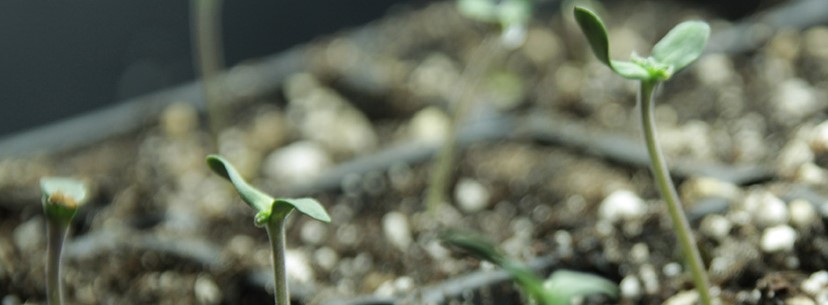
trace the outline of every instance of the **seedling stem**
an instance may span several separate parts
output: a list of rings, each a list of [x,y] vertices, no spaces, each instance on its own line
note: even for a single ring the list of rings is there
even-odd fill
[[[46,274],[47,280],[46,287],[48,304],[53,305],[61,305],[64,298],[63,287],[61,283],[62,275],[62,270],[61,257],[64,240],[67,236],[69,223],[47,217],[47,257]]]
[[[694,240],[691,228],[683,209],[661,150],[657,143],[657,139],[655,127],[653,94],[658,85],[658,81],[640,81],[639,104],[643,132],[651,163],[651,170],[658,188],[668,208],[668,212],[673,223],[678,239],[683,251],[687,256],[687,262],[695,285],[703,305],[710,305],[709,284],[702,259]]]
[[[703,262],[682,206],[670,176],[668,168],[658,144],[655,130],[653,93],[660,83],[669,79],[676,73],[695,61],[703,52],[710,33],[710,26],[701,21],[686,21],[679,24],[666,34],[653,48],[649,57],[643,57],[633,54],[631,61],[620,61],[611,59],[609,52],[609,41],[603,21],[592,11],[576,6],[574,10],[575,18],[585,35],[595,56],[617,74],[625,78],[638,80],[640,84],[638,99],[642,128],[651,163],[651,169],[657,186],[665,202],[678,239],[686,259],[702,305],[710,305],[711,301],[707,276]]]
[[[474,104],[473,94],[475,89],[479,88],[479,84],[484,78],[485,72],[499,55],[501,49],[499,40],[489,38],[474,51],[470,65],[465,68],[460,79],[460,86],[454,93],[452,97],[455,104],[447,133],[442,145],[436,156],[436,161],[432,167],[429,179],[430,184],[427,191],[426,198],[427,210],[433,215],[439,212],[441,205],[447,202],[448,187],[451,179],[457,152],[457,129]]]
[[[285,241],[286,237],[285,230],[285,218],[279,217],[272,217],[270,222],[267,223],[266,229],[270,242],[272,253],[272,261],[274,276],[275,300],[276,304],[290,304],[286,271],[285,248],[286,248]]]

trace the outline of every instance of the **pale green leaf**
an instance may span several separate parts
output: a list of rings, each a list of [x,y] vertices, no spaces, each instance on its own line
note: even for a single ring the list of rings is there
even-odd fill
[[[314,199],[310,198],[298,198],[294,199],[286,198],[281,198],[276,200],[276,204],[284,204],[289,205],[293,207],[300,212],[308,216],[323,222],[330,222],[331,218],[330,217],[323,206],[319,202]]]
[[[710,34],[710,28],[707,23],[700,21],[686,21],[676,26],[655,45],[652,51],[652,57],[656,59],[660,63],[672,66],[674,72],[679,71],[697,59],[703,52]]]
[[[607,279],[594,274],[565,270],[559,270],[551,274],[549,278],[545,281],[543,285],[546,290],[551,293],[557,295],[568,302],[572,297],[599,294],[604,294],[612,298],[617,298],[619,294],[618,286],[613,282]]]
[[[265,216],[270,214],[275,199],[250,185],[243,179],[234,166],[222,157],[217,155],[209,155],[207,158],[207,164],[215,173],[230,181],[245,203],[256,209],[259,213],[265,212],[267,214],[260,216]]]
[[[530,20],[532,8],[530,1],[524,0],[510,0],[508,1],[503,1],[498,5],[497,10],[498,19],[504,29],[516,25],[521,25],[525,26]]]
[[[459,248],[480,259],[489,261],[507,271],[523,290],[528,295],[542,304],[547,305],[568,305],[563,300],[553,293],[551,293],[543,287],[543,281],[538,277],[528,268],[510,260],[503,255],[488,241],[480,237],[474,235],[457,232],[446,232],[440,238],[448,245]]]
[[[208,155],[207,160],[208,166],[217,174],[230,181],[241,197],[247,204],[257,210],[255,217],[255,223],[260,226],[267,224],[274,216],[284,219],[289,213],[295,209],[312,218],[325,222],[330,222],[330,217],[322,205],[315,200],[310,198],[300,198],[296,199],[286,198],[275,199],[250,185],[242,178],[233,165],[220,156],[216,155]]]
[[[493,22],[497,20],[495,5],[492,1],[486,0],[458,0],[457,4],[457,8],[460,13],[468,18],[486,22]]]
[[[611,62],[612,64],[611,68],[619,75],[627,79],[642,80],[650,79],[651,75],[647,69],[638,64],[632,62],[612,60]]]

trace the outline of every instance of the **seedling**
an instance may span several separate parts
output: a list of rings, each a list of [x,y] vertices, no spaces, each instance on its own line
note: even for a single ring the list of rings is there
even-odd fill
[[[47,243],[46,288],[48,305],[63,305],[63,287],[61,279],[62,263],[61,257],[63,244],[68,234],[68,228],[77,211],[87,200],[87,187],[83,182],[71,178],[51,177],[45,177],[40,179],[40,185],[42,194],[41,201],[47,221]]]
[[[285,263],[285,220],[292,211],[296,210],[314,219],[325,222],[330,222],[330,217],[322,205],[312,198],[274,198],[248,184],[231,164],[220,156],[216,155],[209,155],[206,159],[208,165],[212,171],[230,181],[245,203],[257,210],[254,220],[257,227],[265,227],[268,234],[273,258],[275,301],[277,305],[290,305]]]
[[[222,17],[223,0],[191,0],[191,35],[194,46],[193,51],[193,56],[196,60],[196,66],[200,79],[204,96],[205,110],[207,114],[208,124],[213,140],[214,147],[218,146],[218,135],[227,124],[227,107],[223,104],[224,94],[223,84],[218,74],[224,69],[222,39]]]
[[[458,0],[457,5],[458,11],[466,17],[480,21],[490,23],[496,23],[502,28],[501,37],[501,42],[506,46],[510,48],[515,48],[521,45],[525,39],[528,23],[531,16],[532,6],[530,0]]]
[[[426,198],[426,206],[431,214],[436,214],[443,203],[447,202],[446,195],[451,176],[457,148],[456,130],[459,125],[471,108],[474,102],[473,96],[489,67],[503,55],[504,51],[509,51],[519,48],[525,41],[527,28],[531,15],[531,0],[457,0],[457,8],[460,13],[471,19],[483,22],[498,24],[501,28],[501,34],[499,39],[486,39],[481,45],[477,47],[461,76],[458,88],[452,92],[451,100],[455,105],[451,112],[452,116],[445,138],[431,170]]]
[[[631,61],[617,61],[610,58],[607,31],[601,19],[590,10],[578,6],[574,10],[576,20],[584,33],[596,57],[616,73],[625,78],[640,81],[638,103],[644,136],[651,163],[651,169],[657,186],[665,201],[679,241],[686,258],[702,304],[707,305],[711,304],[707,274],[693,235],[671,179],[669,171],[657,140],[654,119],[654,107],[653,94],[658,85],[693,62],[702,54],[710,33],[710,28],[705,22],[699,21],[682,22],[665,35],[653,48],[651,56],[646,58],[633,54]]]
[[[477,236],[455,232],[443,234],[442,239],[446,244],[461,249],[480,259],[489,261],[507,271],[513,279],[530,298],[543,305],[569,305],[573,297],[597,294],[604,294],[612,298],[617,298],[619,293],[616,284],[604,278],[592,274],[566,270],[559,270],[554,272],[545,281],[540,278],[531,270],[525,266],[509,259],[502,254],[489,242]]]

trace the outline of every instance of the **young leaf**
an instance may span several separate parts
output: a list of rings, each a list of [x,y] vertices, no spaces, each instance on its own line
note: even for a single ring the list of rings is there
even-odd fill
[[[611,68],[613,67],[609,54],[609,43],[607,31],[601,19],[594,12],[582,7],[576,6],[574,9],[574,15],[576,20],[587,39],[595,56],[602,62]]]
[[[493,22],[497,20],[496,11],[496,7],[494,3],[488,0],[459,0],[457,3],[457,8],[459,12],[469,18],[485,22]]]
[[[498,265],[505,260],[505,257],[500,253],[487,241],[482,238],[475,235],[453,231],[445,232],[439,237],[443,242],[451,246],[456,247],[465,251],[479,259],[489,261]]]
[[[575,6],[574,11],[575,19],[586,37],[595,56],[617,74],[628,79],[640,80],[649,79],[651,76],[646,69],[632,62],[611,60],[609,52],[609,41],[607,31],[603,21],[593,12],[583,7]]]
[[[564,299],[569,300],[573,297],[578,296],[600,294],[604,294],[612,298],[617,298],[619,293],[618,287],[615,283],[597,275],[569,270],[557,270],[542,284],[547,291],[560,295]]]
[[[662,64],[671,65],[674,72],[679,71],[697,59],[703,52],[710,34],[710,28],[707,23],[700,21],[686,21],[676,26],[655,45],[652,51],[652,57]]]
[[[265,212],[268,215],[261,215],[269,218],[274,200],[274,198],[260,191],[246,182],[232,165],[222,157],[217,155],[210,155],[206,158],[209,167],[217,174],[231,182],[239,194],[246,203],[261,213]],[[257,219],[261,217],[257,214]]]
[[[501,24],[505,28],[518,24],[523,25],[528,23],[531,16],[532,9],[531,2],[527,0],[511,0],[509,1],[502,1],[498,6],[498,18]]]
[[[649,71],[643,67],[633,62],[623,61],[611,60],[612,66],[609,67],[617,74],[623,77],[628,79],[639,80],[643,80],[650,79],[651,75]]]
[[[573,297],[596,294],[604,294],[616,299],[619,293],[616,284],[606,279],[596,275],[574,271],[562,270],[556,271],[545,281],[541,281],[530,269],[510,260],[498,252],[492,244],[481,238],[473,235],[456,232],[447,232],[440,237],[446,244],[460,248],[481,259],[489,261],[505,269],[521,287],[526,293],[543,305],[568,305]]]
[[[300,212],[308,216],[320,221],[325,222],[330,222],[331,218],[330,217],[324,208],[319,202],[314,199],[310,198],[305,198],[289,199],[283,198],[275,200],[277,205],[289,205],[293,207]]]
[[[276,199],[260,191],[246,182],[239,174],[233,165],[220,156],[216,155],[208,155],[207,160],[208,166],[217,174],[230,181],[245,202],[258,211],[255,217],[255,223],[260,226],[268,223],[273,215],[283,218],[295,209],[315,219],[325,222],[330,222],[330,217],[322,205],[315,200],[310,198],[300,198],[296,199],[284,198]]]
[[[499,266],[508,272],[513,278],[528,295],[542,304],[547,305],[568,305],[564,300],[546,290],[543,286],[542,280],[535,275],[531,270],[517,263],[511,261],[497,251],[491,243],[479,237],[473,235],[456,232],[446,232],[440,238],[447,244],[462,249],[467,252],[480,259],[489,261]]]

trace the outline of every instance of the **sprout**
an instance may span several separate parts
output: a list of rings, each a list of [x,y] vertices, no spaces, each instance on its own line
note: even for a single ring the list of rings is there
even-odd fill
[[[668,80],[674,73],[680,71],[698,58],[702,54],[710,33],[710,27],[704,21],[686,21],[676,26],[654,46],[650,57],[643,58],[633,54],[631,61],[620,61],[611,59],[609,53],[609,41],[606,28],[600,18],[590,10],[580,7],[575,7],[574,12],[576,20],[584,33],[596,57],[603,63],[612,69],[617,74],[625,78],[650,82],[659,82]]]
[[[77,211],[88,199],[88,192],[86,184],[76,179],[56,177],[45,177],[40,180],[42,196],[41,201],[47,220],[47,262],[46,269],[47,287],[47,300],[49,305],[63,305],[63,286],[61,280],[62,262],[61,257],[63,244],[68,234],[68,228]]]
[[[269,237],[273,258],[275,300],[277,305],[290,305],[285,264],[285,220],[292,211],[296,210],[319,221],[330,222],[330,217],[322,205],[312,198],[299,198],[295,199],[285,198],[273,198],[247,183],[230,163],[218,155],[209,155],[206,160],[212,171],[230,181],[245,203],[254,208],[257,212],[255,216],[255,224],[260,227],[265,227]]]
[[[532,11],[532,4],[530,0],[506,0],[502,1],[490,0],[457,0],[457,8],[460,13],[468,18],[488,23],[497,23],[501,28],[501,42],[510,49],[514,49],[522,45],[526,38],[527,27],[531,17]]]
[[[660,83],[667,80],[694,61],[702,54],[710,33],[710,27],[703,21],[687,21],[676,26],[655,45],[650,56],[645,58],[634,55],[630,61],[622,61],[612,60],[609,55],[609,43],[605,26],[597,15],[585,8],[575,6],[574,13],[577,21],[588,41],[595,56],[617,74],[623,77],[640,81],[638,100],[643,132],[651,163],[651,169],[657,186],[665,201],[679,241],[688,263],[697,290],[703,305],[711,305],[709,283],[703,262],[688,222],[669,173],[667,165],[657,141],[654,119],[653,93]]]
[[[597,275],[567,270],[559,270],[554,272],[545,281],[539,278],[529,268],[510,260],[502,254],[489,242],[477,236],[455,232],[443,233],[442,240],[448,245],[459,248],[480,259],[489,261],[507,271],[526,294],[537,302],[543,305],[568,305],[573,297],[597,294],[603,294],[616,299],[619,293],[617,285],[610,281]]]

